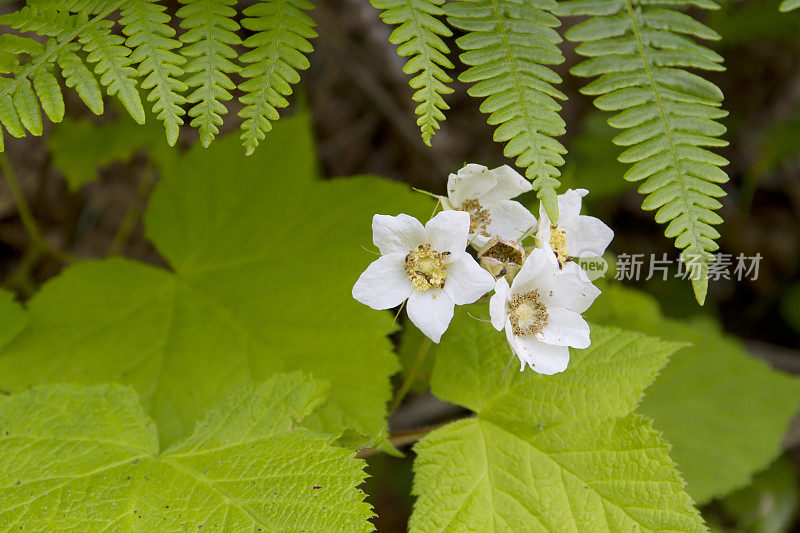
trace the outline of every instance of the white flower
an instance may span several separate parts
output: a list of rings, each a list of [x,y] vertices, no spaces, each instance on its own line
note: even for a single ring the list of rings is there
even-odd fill
[[[548,250],[534,248],[510,286],[504,277],[497,281],[495,292],[490,301],[490,315],[492,324],[498,331],[505,329],[508,342],[514,352],[520,358],[522,371],[528,365],[536,372],[549,375],[565,371],[569,361],[569,346],[581,349],[590,346],[590,331],[588,325],[581,315],[601,292],[593,285],[585,281],[573,270],[560,270],[554,255]]]
[[[541,204],[537,236],[537,242],[540,247],[552,250],[556,257],[560,266],[564,265],[569,258],[592,257],[602,256],[608,246],[613,239],[614,233],[607,225],[597,218],[589,216],[580,215],[582,199],[589,192],[585,189],[569,190],[557,197],[559,213],[558,226],[551,225],[551,221],[544,208]]]
[[[520,203],[510,199],[533,189],[531,183],[506,164],[490,171],[487,167],[475,164],[468,164],[455,174],[450,174],[447,187],[448,197],[441,199],[445,208],[466,211],[471,215],[470,232],[470,239],[477,249],[481,248],[494,236],[511,241],[518,241],[532,228],[536,225],[536,217]]]
[[[455,304],[461,305],[474,302],[494,287],[494,276],[481,268],[466,251],[470,220],[468,213],[457,211],[442,211],[424,226],[416,219],[403,213],[397,216],[375,215],[372,223],[374,243],[383,254],[364,271],[354,286],[352,293],[356,300],[375,309],[395,308],[408,298],[407,311],[410,320],[426,335],[437,344],[453,317]]]

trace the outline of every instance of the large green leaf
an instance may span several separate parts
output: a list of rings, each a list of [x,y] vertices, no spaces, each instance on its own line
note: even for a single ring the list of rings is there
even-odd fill
[[[0,399],[0,527],[4,530],[47,531],[309,531],[343,532],[371,531],[370,510],[357,486],[364,480],[363,462],[352,457],[352,453],[330,444],[330,438],[294,425],[324,401],[327,386],[296,373],[273,377],[259,386],[236,392],[206,416],[189,438],[160,454],[155,425],[146,417],[132,388],[116,385],[50,385]]]
[[[668,454],[669,446],[642,416],[631,414],[645,389],[678,345],[631,332],[593,327],[591,348],[573,352],[568,371],[551,377],[504,368],[512,356],[504,337],[484,324],[463,316],[458,316],[438,350],[432,380],[433,392],[439,397],[472,409],[477,415],[434,431],[417,445],[414,492],[418,497],[411,523],[411,531],[509,531],[704,531],[703,522],[683,489],[683,482]]]
[[[588,313],[592,320],[694,344],[677,353],[648,392],[640,408],[641,412],[653,418],[655,427],[662,432],[673,447],[672,454],[687,482],[687,489],[695,500],[702,503],[747,484],[752,474],[766,467],[781,452],[781,442],[790,420],[797,411],[800,400],[800,383],[797,379],[773,370],[762,361],[751,358],[739,342],[725,334],[710,320],[681,321],[668,319],[661,315],[657,304],[651,297],[634,290],[612,285],[606,289]]]
[[[234,136],[227,137],[208,150],[194,149],[156,189],[146,214],[146,233],[171,266],[171,271],[120,259],[77,264],[49,283],[29,303],[30,325],[0,356],[0,388],[15,390],[46,382],[89,382],[116,381],[133,384],[158,424],[162,442],[170,443],[190,429],[196,419],[228,391],[286,369],[306,370],[332,383],[332,399],[315,417],[317,426],[338,432],[344,425],[373,436],[381,429],[390,392],[389,377],[398,366],[386,334],[392,330],[392,314],[375,312],[351,299],[351,286],[373,257],[360,247],[370,242],[370,219],[375,212],[429,214],[430,200],[392,182],[366,177],[314,182],[314,159],[307,119],[297,118],[280,121],[265,146],[250,158],[244,158]]]
[[[68,118],[56,126],[47,138],[48,147],[53,160],[53,164],[63,175],[70,189],[75,190],[98,179],[100,169],[116,162],[127,162],[139,151],[147,150],[151,161],[164,170],[177,159],[177,151],[171,148],[162,140],[160,132],[161,126],[152,120],[143,126],[136,124],[128,115],[121,115],[119,119],[96,124],[86,119],[75,120]]]
[[[4,290],[0,290],[0,349],[8,343],[27,325],[27,316],[22,308],[15,302],[11,293]]]

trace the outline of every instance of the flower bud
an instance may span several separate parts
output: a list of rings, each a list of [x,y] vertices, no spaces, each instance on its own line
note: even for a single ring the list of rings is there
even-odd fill
[[[526,255],[522,247],[518,242],[500,239],[496,236],[491,238],[487,244],[479,251],[478,256],[481,266],[487,270],[497,279],[505,277],[510,283],[522,267],[525,259]]]

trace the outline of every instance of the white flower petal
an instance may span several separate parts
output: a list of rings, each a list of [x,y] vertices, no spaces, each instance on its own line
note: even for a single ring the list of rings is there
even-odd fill
[[[550,242],[551,230],[551,222],[543,206],[540,203],[540,214],[537,226],[536,245],[539,248],[551,250]]]
[[[544,283],[546,278],[554,276],[558,270],[557,262],[552,252],[547,250],[537,248],[531,251],[520,270],[517,274],[512,283],[511,292],[517,294],[540,288]]]
[[[495,284],[494,277],[487,271],[480,267],[472,256],[465,254],[462,258],[449,264],[447,270],[447,276],[444,289],[456,305],[463,305],[475,302],[479,298],[494,288]]]
[[[559,208],[559,226],[562,226],[562,218],[565,222],[576,219],[580,214],[582,203],[582,198],[588,194],[588,190],[584,189],[569,189],[564,194],[558,195],[557,199]]]
[[[494,204],[490,204],[486,206],[490,214],[491,221],[486,231],[494,236],[495,235],[505,240],[517,241],[525,234],[531,234],[536,224],[536,218],[528,209],[518,202],[510,200],[504,200]]]
[[[491,170],[496,180],[496,186],[490,191],[485,194],[483,198],[488,203],[498,202],[504,200],[509,200],[533,189],[531,182],[511,167],[506,165]]]
[[[590,344],[590,329],[588,323],[576,312],[561,308],[548,308],[548,321],[542,332],[536,335],[536,339],[545,343],[558,346],[570,346],[580,349],[587,348]]]
[[[439,213],[426,223],[425,230],[427,237],[427,242],[431,242],[431,248],[439,252],[450,252],[448,259],[452,263],[464,257],[468,240],[470,221],[470,216],[467,212],[448,210]]]
[[[458,208],[468,199],[476,199],[481,197],[494,188],[497,182],[497,178],[487,167],[475,164],[468,164],[457,172],[459,173],[449,175],[447,188],[449,200],[454,208]]]
[[[514,337],[515,345],[515,351],[522,361],[527,362],[530,367],[539,374],[551,375],[562,372],[567,369],[570,356],[568,347],[564,346],[554,346],[537,340],[532,336]]]
[[[589,192],[585,189],[571,189],[562,194],[557,196],[557,200],[559,213],[558,227],[564,231],[577,230],[577,219],[581,210],[582,198]],[[543,244],[549,245],[549,239],[550,235],[549,228],[553,224],[541,202],[539,211],[539,238]]]
[[[601,292],[600,290],[585,278],[580,266],[573,262],[567,262],[561,271],[552,277],[543,279],[540,291],[541,302],[548,306],[565,308],[578,313],[582,313],[588,309]]]
[[[389,309],[401,304],[414,291],[411,283],[403,267],[404,263],[404,254],[390,254],[383,256],[372,262],[359,278],[352,289],[354,299],[376,310]]]
[[[423,226],[417,219],[406,214],[401,214],[394,216],[375,214],[372,222],[373,236],[373,242],[379,249],[382,255],[386,255],[394,253],[402,253],[404,257],[409,251],[426,242],[426,234]]]
[[[507,318],[505,325],[505,330],[507,341],[514,354],[519,358],[521,365],[520,371],[524,370],[527,364],[532,364],[532,359],[530,362],[525,358],[527,354],[523,350],[519,349],[517,345],[517,341],[518,337],[513,334],[511,322]]]
[[[508,282],[504,276],[496,281],[495,292],[492,296],[489,303],[490,318],[492,324],[498,331],[502,330],[506,323],[507,317],[507,300],[510,287]]]
[[[585,216],[579,216],[574,228],[567,233],[567,249],[569,255],[575,257],[602,256],[606,249],[613,239],[614,231],[599,219],[595,217]]]
[[[491,237],[488,237],[481,234],[469,234],[469,244],[475,249],[479,251],[491,240]]]
[[[438,343],[442,335],[446,330],[454,314],[454,303],[448,294],[443,290],[432,289],[425,291],[413,291],[407,302],[407,313],[410,320],[427,336],[434,342]]]

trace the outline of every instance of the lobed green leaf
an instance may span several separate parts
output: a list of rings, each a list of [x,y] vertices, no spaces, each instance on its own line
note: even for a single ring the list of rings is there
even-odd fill
[[[311,413],[325,398],[325,385],[298,374],[277,375],[259,385],[235,392],[207,414],[187,439],[160,453],[155,426],[145,415],[134,390],[118,385],[61,385],[41,387],[0,399],[0,498],[5,504],[0,511],[0,526],[5,529],[77,531],[93,531],[102,529],[158,531],[183,529],[290,531],[311,530],[347,533],[373,530],[368,520],[372,514],[357,486],[364,480],[363,461],[352,458],[352,453],[329,444],[332,438],[295,427],[296,422]]]

